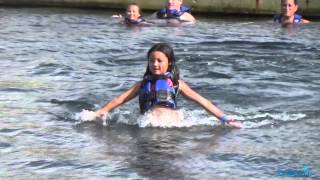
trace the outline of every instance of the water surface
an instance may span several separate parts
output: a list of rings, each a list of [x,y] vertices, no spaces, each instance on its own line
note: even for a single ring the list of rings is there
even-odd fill
[[[204,179],[229,178],[278,179],[277,170],[303,170],[303,165],[309,165],[315,179],[319,178],[319,145],[320,63],[320,40],[319,21],[308,25],[286,28],[273,24],[270,19],[264,18],[257,19],[253,18],[240,19],[232,18],[199,17],[199,21],[196,25],[179,27],[154,26],[139,28],[127,28],[111,18],[112,12],[85,10],[21,8],[0,8],[0,170],[0,177],[7,179],[41,178],[50,179],[99,179],[103,178],[158,179]],[[132,86],[134,82],[140,80],[145,70],[147,50],[154,44],[159,42],[168,42],[174,47],[182,77],[190,86],[209,99],[226,112],[244,123],[245,128],[240,130],[223,128],[209,115],[195,104],[180,97],[178,102],[181,109],[186,115],[185,127],[175,128],[161,128],[143,127],[138,123],[144,120],[139,114],[137,99],[112,112],[107,125],[103,126],[101,122],[93,123],[82,122],[75,117],[83,109],[94,110]]]

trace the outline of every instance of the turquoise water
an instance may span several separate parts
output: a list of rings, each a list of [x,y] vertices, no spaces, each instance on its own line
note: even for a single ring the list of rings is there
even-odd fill
[[[316,22],[309,25],[286,28],[273,24],[270,19],[199,17],[199,22],[194,26],[172,27],[154,26],[139,28],[127,28],[111,18],[112,12],[62,9],[0,8],[0,162],[0,178],[7,179],[99,179],[105,178],[120,179],[213,179],[222,178],[269,179],[282,178],[277,172],[288,169],[302,171],[305,164],[311,168],[312,178],[319,179],[319,148],[320,60],[320,23]],[[182,78],[194,89],[212,101],[228,114],[232,115],[244,124],[243,130],[221,128],[213,118],[195,104],[180,97],[179,106],[187,117],[184,126],[179,128],[155,128],[142,126],[144,118],[140,116],[136,99],[111,113],[108,124],[82,122],[76,117],[82,109],[96,109],[140,80],[145,70],[147,50],[156,42],[168,42],[174,47]]]

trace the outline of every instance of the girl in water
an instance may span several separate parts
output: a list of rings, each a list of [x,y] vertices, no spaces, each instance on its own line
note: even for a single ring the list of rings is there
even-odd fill
[[[153,124],[162,124],[161,121],[183,121],[183,114],[179,111],[176,110],[177,106],[176,99],[178,92],[180,93],[189,99],[197,103],[210,113],[219,119],[223,125],[227,125],[233,127],[241,128],[241,124],[232,118],[227,116],[218,108],[208,100],[190,88],[185,81],[179,79],[179,74],[178,69],[175,63],[175,59],[173,49],[168,44],[162,43],[154,45],[148,52],[147,56],[148,58],[148,65],[142,80],[133,85],[131,88],[119,96],[115,98],[106,104],[100,109],[94,112],[90,120],[92,120],[105,117],[107,113],[137,96],[139,96],[139,100],[140,110],[142,114],[147,113],[148,118],[150,118]]]
[[[167,0],[166,3],[166,7],[156,12],[153,16],[154,16],[159,19],[175,20],[173,19],[179,20],[183,22],[190,22],[194,23],[196,21],[194,17],[191,15],[191,11],[188,7],[181,5],[183,4],[183,0]]]
[[[298,0],[281,0],[281,14],[279,15],[274,16],[274,17],[273,21],[276,22],[283,24],[281,25],[300,24],[298,23],[302,24],[309,23],[310,21],[303,18],[301,15],[295,13],[298,11]]]
[[[112,17],[116,18],[120,18],[126,25],[141,25],[147,22],[145,20],[142,16],[142,13],[140,8],[138,4],[134,3],[132,3],[127,6],[125,14],[125,17],[124,17],[121,15],[113,15]]]

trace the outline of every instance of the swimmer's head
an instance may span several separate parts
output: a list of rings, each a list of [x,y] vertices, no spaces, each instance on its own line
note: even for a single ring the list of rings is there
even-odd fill
[[[163,75],[168,72],[172,74],[174,82],[176,82],[179,78],[179,74],[178,69],[175,64],[175,59],[174,52],[172,48],[172,47],[165,43],[159,43],[157,44],[156,44],[149,50],[147,55],[148,59],[148,65],[144,76],[152,74],[153,75]]]
[[[183,0],[167,0],[167,9],[174,10],[180,10],[181,5],[182,7]]]
[[[161,43],[154,45],[148,52],[148,68],[151,73],[155,75],[162,75],[166,73],[166,72],[170,72],[175,61],[173,49],[167,44],[163,43]]]
[[[281,0],[281,12],[282,16],[289,17],[295,16],[294,15],[298,9],[298,0]]]
[[[139,4],[133,3],[132,3],[128,5],[126,11],[126,15],[128,19],[136,21],[137,20],[138,20],[141,15],[142,14],[139,6],[137,5]]]

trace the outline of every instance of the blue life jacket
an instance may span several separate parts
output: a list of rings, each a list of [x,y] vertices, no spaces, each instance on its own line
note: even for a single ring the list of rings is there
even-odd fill
[[[300,23],[302,19],[302,16],[298,14],[295,14],[294,17],[294,23]],[[275,15],[273,19],[274,23],[275,22],[281,23],[282,21],[282,15]]]
[[[183,13],[188,12],[186,13],[191,13],[191,12],[190,8],[189,8],[185,6],[181,6],[179,11],[175,9],[171,10],[166,8],[162,9],[161,10],[157,12],[157,18],[162,19],[164,19],[179,18]]]
[[[140,110],[142,114],[143,114],[149,110],[155,105],[160,105],[174,109],[176,109],[177,103],[176,105],[176,101],[177,89],[173,86],[173,82],[171,77],[170,76],[171,72],[169,75],[152,75],[145,77],[143,81],[142,82],[139,94],[139,100]]]
[[[124,20],[127,25],[138,25],[146,21],[145,20],[145,19],[141,17],[140,17],[136,20],[132,20],[126,17]]]

